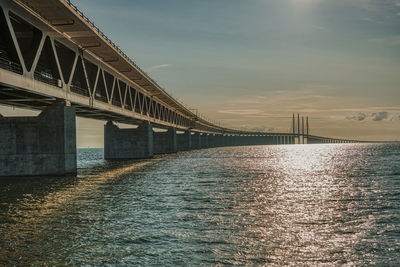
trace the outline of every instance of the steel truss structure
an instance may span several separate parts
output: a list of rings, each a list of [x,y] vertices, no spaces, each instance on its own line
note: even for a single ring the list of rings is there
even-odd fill
[[[0,102],[4,104],[41,110],[53,102],[61,99],[69,102],[76,107],[78,116],[134,124],[147,120],[160,127],[175,127],[182,130],[190,129],[197,131],[215,133],[236,132],[214,124],[199,117],[168,94],[119,49],[73,5],[68,1],[61,0],[7,1],[2,0],[0,6],[1,39],[0,44]],[[14,74],[4,73],[4,69]]]

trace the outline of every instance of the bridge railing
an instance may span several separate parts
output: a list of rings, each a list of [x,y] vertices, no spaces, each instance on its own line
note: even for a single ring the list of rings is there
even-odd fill
[[[70,89],[73,92],[80,94],[80,95],[89,96],[89,94],[88,90],[77,85],[71,84]]]
[[[78,9],[79,8],[70,1],[72,0],[64,0],[67,4],[73,8],[83,19],[95,29],[100,36],[101,36],[110,44],[127,60],[132,64],[145,75],[149,79],[155,84],[161,88],[154,80],[150,77],[131,59],[106,35],[85,15],[82,11]]]
[[[108,100],[106,96],[103,96],[97,93],[95,95],[95,99],[103,102],[106,103],[108,102]]]
[[[37,80],[57,87],[62,87],[62,85],[61,80],[56,77],[54,77],[52,73],[48,69],[42,68],[38,65],[37,69],[34,72],[34,76],[35,80]]]
[[[16,63],[4,58],[0,57],[0,68],[5,69],[11,71],[15,73],[22,74],[23,72],[22,68],[20,64]]]

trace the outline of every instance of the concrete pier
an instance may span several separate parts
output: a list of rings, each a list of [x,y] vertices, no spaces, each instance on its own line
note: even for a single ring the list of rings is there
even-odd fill
[[[163,154],[176,153],[177,151],[177,139],[176,128],[172,127],[171,127],[165,132],[153,132],[153,136],[154,140],[153,142],[154,146],[154,154]]]
[[[202,135],[199,133],[198,132],[194,133],[191,137],[192,149],[201,149],[202,147]]]
[[[209,135],[205,133],[204,132],[201,136],[201,148],[208,148],[209,146]]]
[[[233,136],[229,135],[225,135],[224,137],[225,141],[225,143],[224,141],[225,146],[233,146]]]
[[[0,176],[31,176],[76,174],[77,167],[76,148],[76,131],[75,108],[68,106],[64,103],[56,103],[44,109],[38,117],[4,117],[0,115]]]
[[[181,134],[177,134],[177,147],[178,151],[184,151],[191,150],[192,142],[191,137],[191,132],[188,130]]]
[[[147,122],[143,122],[138,128],[134,129],[121,129],[110,121],[108,121],[104,128],[104,158],[107,160],[126,159],[130,159],[149,158],[153,157],[154,152],[153,145],[153,132],[151,123]]]
[[[217,135],[215,134],[209,134],[208,137],[208,145],[207,147],[211,148],[216,147],[217,141]]]
[[[226,135],[223,135],[222,140],[222,146],[227,147],[225,146],[230,146],[230,136]]]

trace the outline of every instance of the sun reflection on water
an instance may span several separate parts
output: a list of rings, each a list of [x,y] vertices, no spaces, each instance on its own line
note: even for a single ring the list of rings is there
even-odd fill
[[[294,145],[292,146],[281,146],[271,150],[269,146],[259,150],[261,161],[246,161],[246,168],[253,172],[261,171],[262,179],[252,179],[244,186],[259,193],[255,195],[253,202],[239,202],[238,212],[248,209],[248,215],[245,233],[240,245],[253,244],[260,250],[265,246],[269,247],[264,256],[270,261],[285,264],[291,262],[290,258],[300,260],[306,264],[325,261],[337,264],[346,263],[346,258],[353,253],[356,248],[355,244],[359,244],[368,234],[374,224],[375,218],[373,214],[366,216],[356,216],[355,221],[352,215],[362,213],[364,196],[370,193],[363,188],[371,185],[352,179],[354,173],[363,161],[365,157],[359,153],[359,149],[353,150],[351,145]],[[379,189],[375,188],[375,193],[379,193]],[[252,233],[253,237],[247,234]]]

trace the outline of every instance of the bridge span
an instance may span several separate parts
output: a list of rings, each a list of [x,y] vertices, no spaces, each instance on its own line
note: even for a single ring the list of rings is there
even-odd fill
[[[47,175],[76,173],[76,135],[75,116],[108,121],[104,128],[105,159],[148,158],[161,153],[174,153],[178,151],[222,146],[245,145],[310,143],[347,143],[356,141],[313,136],[303,132],[275,133],[244,131],[222,127],[198,115],[171,96],[142,70],[108,38],[80,11],[69,0],[0,0],[0,104],[43,111],[36,117],[0,117],[0,176]],[[136,125],[136,128],[120,129],[114,122]]]

